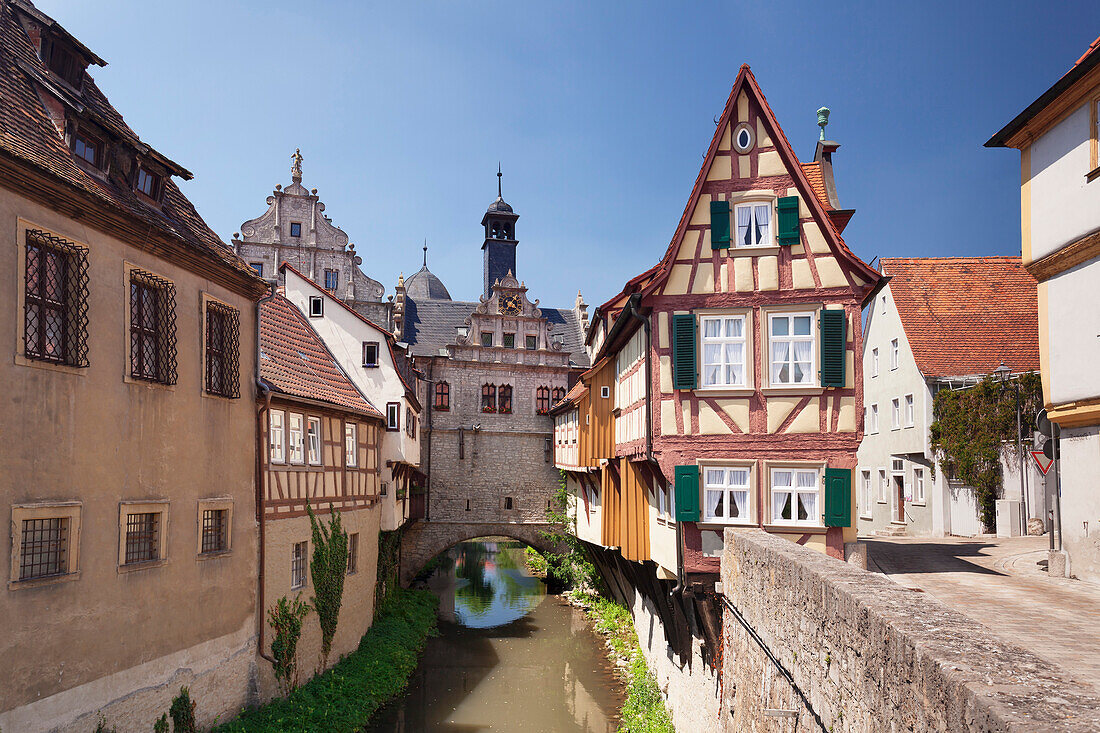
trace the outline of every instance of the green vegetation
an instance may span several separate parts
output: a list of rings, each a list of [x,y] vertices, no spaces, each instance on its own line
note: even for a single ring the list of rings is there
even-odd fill
[[[619,733],[675,733],[670,713],[665,705],[655,677],[648,669],[637,639],[631,614],[625,607],[600,596],[588,594],[575,594],[572,601],[582,606],[593,623],[595,630],[606,638],[609,646],[609,656],[615,663],[626,663],[625,681],[627,686],[626,699],[623,706]]]
[[[544,554],[547,576],[558,580],[577,590],[586,591],[595,587],[598,578],[594,567],[585,554],[581,540],[577,539],[575,518],[570,514],[570,504],[571,496],[567,488],[566,473],[559,469],[559,486],[551,500],[550,506],[547,511],[547,520],[551,528],[542,533],[543,537],[563,548],[562,552]]]
[[[301,632],[303,620],[310,610],[309,605],[301,601],[300,592],[291,602],[284,596],[280,597],[273,608],[269,609],[268,614],[269,621],[274,631],[274,638],[271,645],[272,656],[274,660],[274,671],[282,694],[287,695],[298,685],[298,673],[296,651]]]
[[[154,723],[153,733],[170,733],[170,727],[168,721],[167,714],[162,714],[160,718]]]
[[[222,733],[270,733],[275,731],[298,732],[349,732],[361,729],[381,706],[405,688],[428,636],[434,634],[438,599],[429,591],[413,591],[394,588],[387,596],[385,607],[378,610],[373,625],[363,637],[357,650],[340,660],[333,668],[314,678],[287,696],[256,709],[244,711],[239,718],[216,729]]]
[[[525,562],[528,569],[532,574],[538,577],[546,577],[549,567],[546,559],[543,555],[533,548],[527,546],[525,549]]]
[[[1001,457],[1005,447],[1016,460],[1016,382],[1018,380],[1022,446],[1029,446],[1034,427],[1034,417],[1043,404],[1041,381],[1037,374],[1030,372],[1005,385],[989,376],[973,387],[960,390],[942,389],[936,393],[933,407],[934,421],[930,427],[931,446],[940,456],[948,476],[976,489],[981,518],[987,529],[995,525],[995,501],[1002,486]]]
[[[379,540],[375,595],[375,616],[387,605],[389,594],[399,587],[399,568],[400,546],[404,528],[392,531],[379,531]]]
[[[308,502],[307,509],[311,524],[314,549],[310,570],[315,592],[311,603],[317,614],[322,634],[322,648],[317,673],[322,672],[326,668],[333,638],[337,628],[348,564],[348,535],[342,528],[340,512],[330,505],[330,518],[328,526],[316,518]]]
[[[181,687],[180,692],[172,701],[169,712],[173,722],[173,730],[177,733],[196,733],[195,711],[196,703],[190,699],[188,687]]]

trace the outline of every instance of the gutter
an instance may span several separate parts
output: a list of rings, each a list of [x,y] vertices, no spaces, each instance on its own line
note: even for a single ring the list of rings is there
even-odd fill
[[[257,390],[257,396],[263,399],[263,404],[257,412],[255,479],[255,497],[259,544],[258,553],[257,596],[258,620],[258,639],[257,654],[274,665],[276,660],[265,652],[264,640],[266,624],[265,617],[264,569],[265,565],[265,521],[263,485],[263,459],[265,426],[264,417],[270,408],[272,389],[262,378],[260,363],[261,358],[260,339],[262,305],[274,299],[277,292],[272,284],[268,293],[256,302],[255,335],[255,367],[254,380]]]

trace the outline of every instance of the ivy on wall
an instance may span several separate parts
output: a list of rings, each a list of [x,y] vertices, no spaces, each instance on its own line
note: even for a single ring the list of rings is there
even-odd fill
[[[322,633],[322,644],[320,664],[318,674],[326,668],[340,612],[348,561],[348,535],[342,526],[340,512],[330,504],[330,519],[328,525],[317,519],[307,502],[307,510],[311,523],[314,549],[310,570],[315,592],[311,602],[317,614]]]
[[[933,422],[930,428],[931,445],[949,478],[976,488],[981,522],[990,530],[995,526],[995,502],[1002,488],[1001,459],[1006,452],[1015,462],[1020,460],[1016,452],[1017,408],[1016,384],[1019,384],[1019,405],[1021,421],[1021,445],[1025,451],[1031,444],[1035,415],[1043,406],[1041,379],[1035,372],[1029,372],[1004,383],[988,376],[973,387],[958,390],[942,389],[936,393],[933,405]]]
[[[399,572],[400,550],[403,528],[392,531],[379,531],[378,536],[378,550],[377,571],[375,593],[375,617],[379,615],[386,604],[387,599],[399,588]]]

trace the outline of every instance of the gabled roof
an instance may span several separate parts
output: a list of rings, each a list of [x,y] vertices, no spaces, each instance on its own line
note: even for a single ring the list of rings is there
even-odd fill
[[[260,377],[281,394],[324,402],[372,417],[381,418],[381,414],[358,389],[340,367],[319,336],[302,314],[283,294],[277,294],[272,300],[262,304],[260,311]]]
[[[115,169],[104,179],[93,175],[78,165],[39,96],[38,83],[53,90],[63,106],[78,116],[89,118],[146,157],[154,159],[175,175],[190,178],[191,174],[141,141],[99,89],[90,75],[84,71],[82,91],[75,92],[65,88],[44,65],[16,14],[26,13],[41,23],[54,22],[25,0],[0,0],[0,154],[33,168],[81,194],[92,197],[98,205],[135,220],[143,231],[153,230],[245,276],[254,283],[257,293],[262,291],[263,281],[207,225],[169,176],[165,181],[162,202],[159,207],[141,200]],[[93,62],[102,62],[79,44],[78,52],[91,54]],[[57,32],[65,32],[54,24]]]
[[[1039,369],[1037,281],[1023,268],[1020,257],[962,257],[958,258],[882,258],[881,263],[883,274],[891,277],[889,288],[917,366],[925,377],[956,377],[989,374],[1002,362],[1015,373]]]
[[[1006,147],[1011,139],[1034,118],[1078,81],[1100,64],[1100,37],[1098,37],[1066,73],[1052,86],[985,143],[985,147]]]

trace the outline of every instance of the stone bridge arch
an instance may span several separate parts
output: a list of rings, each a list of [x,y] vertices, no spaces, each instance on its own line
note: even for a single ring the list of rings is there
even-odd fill
[[[471,523],[419,520],[405,529],[401,539],[400,562],[400,582],[403,587],[407,587],[424,566],[434,557],[461,542],[483,537],[507,537],[524,543],[542,552],[563,552],[563,544],[549,541],[541,535],[551,529],[548,523]]]

